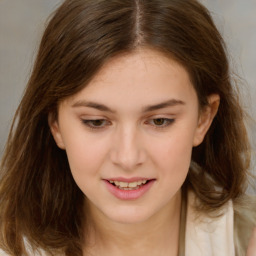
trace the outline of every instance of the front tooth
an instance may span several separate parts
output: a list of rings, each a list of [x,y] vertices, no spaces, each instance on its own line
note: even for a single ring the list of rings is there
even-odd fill
[[[126,182],[120,182],[119,185],[121,187],[128,187],[128,183]]]
[[[125,182],[114,181],[110,181],[110,183],[114,184],[119,187],[126,188],[136,188],[137,186],[141,186],[142,184],[144,185],[147,181],[148,180],[143,180],[141,181],[133,182],[129,183]]]
[[[138,186],[139,184],[140,186],[139,182],[131,182],[133,183],[129,183],[129,188],[134,188]]]
[[[118,181],[114,181],[114,183],[116,186],[120,186],[120,182]]]

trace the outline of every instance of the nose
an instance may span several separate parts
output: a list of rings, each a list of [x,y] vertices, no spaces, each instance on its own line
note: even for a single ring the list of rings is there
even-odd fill
[[[138,130],[134,127],[135,128],[129,127],[124,128],[126,129],[120,129],[116,133],[114,137],[111,152],[111,160],[113,164],[120,166],[123,170],[130,171],[134,170],[136,168],[144,163],[146,159],[146,151],[143,146],[142,139],[140,135]]]

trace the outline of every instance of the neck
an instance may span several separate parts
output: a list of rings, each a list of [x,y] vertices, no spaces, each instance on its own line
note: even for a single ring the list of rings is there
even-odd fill
[[[86,242],[87,245],[89,240],[89,245],[86,249],[85,255],[113,255],[111,256],[120,255],[143,255],[160,256],[165,255],[176,256],[178,255],[179,235],[181,201],[181,192],[178,192],[173,199],[171,203],[167,205],[153,216],[143,222],[134,224],[118,223],[108,219],[108,218],[99,212],[91,214],[91,224],[89,235]]]

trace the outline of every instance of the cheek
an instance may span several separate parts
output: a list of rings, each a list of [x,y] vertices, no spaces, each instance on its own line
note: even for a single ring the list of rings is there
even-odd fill
[[[187,173],[190,163],[191,159],[192,147],[190,146],[185,145],[181,143],[175,143],[171,142],[166,148],[165,150],[163,149],[158,151],[158,159],[157,159],[159,164],[165,172],[173,174],[178,174]]]
[[[174,195],[182,186],[187,176],[189,169],[191,159],[192,147],[182,143],[178,143],[177,139],[174,139],[166,146],[166,150],[159,150],[158,155],[157,162],[159,170],[159,178],[162,182],[161,188],[164,195],[167,195],[167,198]]]
[[[76,184],[80,189],[86,196],[90,197],[91,191],[95,192],[95,188],[98,187],[98,182],[101,178],[100,171],[104,161],[106,154],[105,152],[106,144],[105,147],[101,143],[91,142],[89,138],[82,140],[73,140],[66,148],[67,155],[70,167],[71,172]]]
[[[77,135],[72,137],[66,144],[66,150],[70,166],[71,171],[74,177],[79,179],[80,176],[84,176],[93,175],[98,173],[103,162],[106,156],[107,147],[106,143],[102,140],[97,140],[93,139],[89,136],[81,136]]]
[[[186,177],[190,165],[193,143],[193,136],[194,132],[192,131],[188,132],[187,130],[177,129],[177,132],[173,132],[173,135],[168,137],[161,141],[156,141],[150,145],[154,145],[154,147],[151,146],[151,157],[156,165],[167,175],[173,176],[177,176]]]

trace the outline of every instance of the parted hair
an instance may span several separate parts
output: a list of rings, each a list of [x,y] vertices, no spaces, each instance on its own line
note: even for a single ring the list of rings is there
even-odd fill
[[[231,80],[230,70],[224,42],[207,9],[195,0],[65,0],[51,17],[45,30],[31,76],[20,104],[15,115],[1,164],[0,197],[0,247],[10,254],[15,256],[28,255],[25,248],[26,242],[34,249],[40,248],[53,255],[57,254],[77,256],[82,256],[82,244],[86,239],[86,208],[84,204],[84,195],[73,180],[65,151],[58,148],[51,134],[48,122],[49,113],[57,119],[59,103],[64,99],[75,94],[85,87],[107,61],[122,53],[130,53],[139,48],[147,48],[158,51],[175,60],[186,68],[198,97],[200,109],[208,104],[207,97],[212,94],[218,94],[220,98],[219,110],[204,140],[200,146],[193,148],[191,165],[185,184],[194,191],[199,199],[198,211],[211,212],[221,207],[230,199],[235,200],[245,193],[250,155],[250,149],[244,124],[244,115],[236,88]]]

